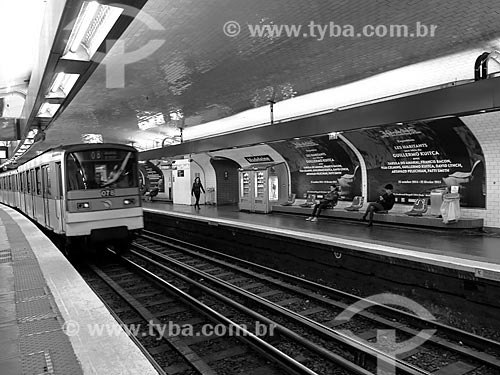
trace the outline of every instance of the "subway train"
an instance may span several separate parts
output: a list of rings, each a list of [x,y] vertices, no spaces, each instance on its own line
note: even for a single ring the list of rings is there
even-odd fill
[[[121,251],[126,249],[135,232],[143,229],[143,214],[139,192],[138,155],[136,148],[124,145],[102,144],[83,144],[62,146],[48,150],[15,169],[0,173],[0,202],[18,209],[47,230],[54,233],[62,248],[68,251],[82,246],[111,244]]]

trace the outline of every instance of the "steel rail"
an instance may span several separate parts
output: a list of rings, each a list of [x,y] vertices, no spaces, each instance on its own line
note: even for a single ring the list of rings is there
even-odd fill
[[[163,260],[182,268],[188,272],[195,274],[198,278],[209,279],[218,286],[251,300],[262,307],[273,312],[284,316],[324,337],[331,339],[363,355],[367,355],[376,361],[382,362],[386,366],[394,366],[402,373],[412,375],[430,375],[430,373],[417,367],[404,362],[386,353],[352,337],[322,325],[312,320],[265,299],[217,278],[209,274],[194,268],[158,252],[137,244],[131,245],[137,248]],[[213,294],[213,290],[171,269],[160,263],[153,261],[144,255],[132,250],[131,253],[144,259],[154,262],[160,267],[166,271],[194,285],[208,293]],[[329,354],[324,352],[325,349],[314,344],[310,347],[319,353]],[[349,366],[349,370],[353,371],[351,362],[345,363],[346,360],[342,358],[342,361],[338,364]],[[244,309],[246,314],[258,314],[254,312],[240,305]],[[223,296],[229,303],[234,304],[237,308],[237,303],[227,297]],[[283,327],[286,331],[286,335],[294,332]],[[265,318],[260,315],[259,319]],[[333,356],[331,360],[336,360]],[[299,336],[301,340],[305,340]]]

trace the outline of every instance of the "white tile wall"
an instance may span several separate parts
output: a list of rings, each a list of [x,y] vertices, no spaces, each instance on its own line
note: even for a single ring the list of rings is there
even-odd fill
[[[500,228],[500,112],[487,113],[463,117],[461,119],[469,128],[477,138],[482,148],[485,157],[486,171],[486,209],[463,209],[463,217],[477,217],[485,219],[484,225],[488,227]]]

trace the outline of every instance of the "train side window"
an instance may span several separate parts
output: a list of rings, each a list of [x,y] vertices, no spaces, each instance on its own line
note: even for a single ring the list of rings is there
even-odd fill
[[[30,170],[31,188],[32,194],[34,195],[36,191],[36,187],[35,170],[33,169],[31,170]]]
[[[42,186],[41,171],[40,167],[36,167],[38,168],[35,168],[36,188],[36,195],[41,195],[42,193]]]
[[[43,166],[42,169],[43,184],[44,190],[44,197],[49,197],[49,199],[52,195],[51,190],[50,171],[50,167],[48,166]]]
[[[58,162],[56,164],[56,184],[57,190],[56,195],[56,199],[61,199],[62,197],[62,181],[61,168],[61,164],[62,163]]]
[[[31,185],[29,175],[29,171],[26,171],[25,174],[26,184],[27,190],[26,188],[27,193],[31,193]]]

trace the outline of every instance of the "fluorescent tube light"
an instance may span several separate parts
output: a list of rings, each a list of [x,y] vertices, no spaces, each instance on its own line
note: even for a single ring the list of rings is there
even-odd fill
[[[89,61],[93,56],[108,34],[116,22],[124,9],[113,6],[99,4],[97,1],[86,1],[83,4],[72,30],[63,58],[69,59]]]
[[[37,117],[45,117],[52,118],[62,104],[53,104],[49,103],[45,102],[47,103],[43,103],[38,112]]]
[[[65,98],[69,93],[75,84],[78,79],[80,75],[78,74],[68,74],[63,72],[59,72],[56,76],[48,94],[47,93],[46,98]]]

